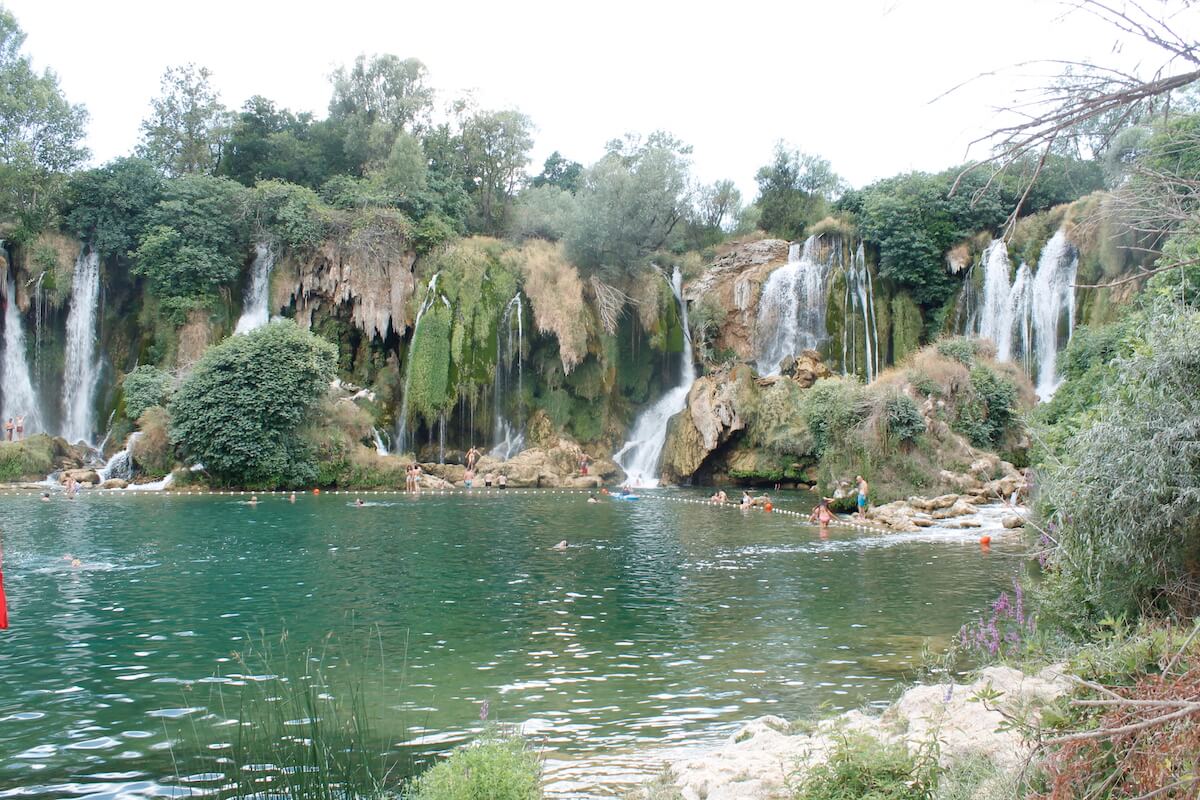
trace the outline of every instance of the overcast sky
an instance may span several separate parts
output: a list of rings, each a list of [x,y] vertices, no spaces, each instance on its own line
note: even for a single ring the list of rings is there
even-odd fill
[[[52,67],[71,101],[85,103],[91,115],[88,139],[96,164],[131,151],[164,68],[190,61],[209,67],[225,104],[238,108],[251,94],[263,94],[283,106],[324,116],[330,92],[328,73],[362,53],[389,53],[422,59],[443,101],[470,89],[484,107],[516,107],[530,115],[537,126],[534,165],[555,149],[586,164],[598,158],[606,141],[625,132],[665,129],[694,146],[695,172],[706,181],[729,176],[749,193],[755,172],[779,139],[826,157],[853,186],[909,169],[939,170],[964,160],[968,142],[997,123],[993,108],[1011,99],[1014,88],[1048,67],[1009,70],[1001,77],[978,81],[933,104],[933,97],[978,74],[1043,57],[1133,61],[1133,47],[1113,56],[1114,31],[1052,0],[833,0],[821,2],[742,0],[721,3],[612,0],[605,2],[398,2],[355,0],[319,3],[211,0],[202,3],[38,0],[4,0],[28,35],[26,47],[38,67]]]

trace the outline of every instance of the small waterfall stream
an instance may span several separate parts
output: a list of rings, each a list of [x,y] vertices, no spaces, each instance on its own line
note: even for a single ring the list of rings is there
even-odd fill
[[[671,278],[671,287],[680,308],[680,318],[684,333],[684,342],[680,383],[662,396],[654,405],[642,412],[635,422],[629,439],[612,458],[623,469],[631,486],[654,487],[660,482],[658,469],[667,434],[668,422],[673,416],[686,408],[687,396],[696,379],[686,302],[682,296],[682,274],[676,266]]]
[[[235,334],[245,333],[266,325],[269,320],[269,297],[270,275],[276,259],[274,250],[269,243],[259,242],[255,247],[255,255],[251,268],[251,278],[245,292],[243,311],[236,325]]]
[[[968,329],[995,342],[998,360],[1020,362],[1034,381],[1039,399],[1048,400],[1061,383],[1057,367],[1057,354],[1071,339],[1075,322],[1075,297],[1074,286],[1078,265],[1078,251],[1067,240],[1065,231],[1060,228],[1043,247],[1036,271],[1023,262],[1010,282],[1011,263],[1003,240],[994,240],[985,251],[981,264],[984,270],[982,303]]]
[[[408,423],[408,399],[411,375],[409,365],[405,363],[405,375],[401,399],[401,405],[397,422],[397,434],[394,444],[396,453],[402,454],[410,451],[412,445],[410,441],[410,433]],[[410,356],[419,331],[421,319],[437,296],[436,286],[440,273],[435,273],[428,284],[426,295],[419,309],[414,321],[413,332],[409,342],[409,351]]]
[[[871,383],[880,371],[880,354],[878,336],[878,323],[875,311],[872,276],[866,265],[864,245],[860,241],[851,265],[846,271],[846,281],[844,303],[846,311],[843,329],[842,352],[843,374],[851,374],[857,371],[860,355],[863,360],[866,383]]]
[[[96,327],[99,296],[99,254],[86,246],[81,252],[75,265],[66,328],[66,344],[62,402],[63,414],[62,436],[69,442],[90,442],[95,431],[94,408],[94,394],[99,375],[99,360],[96,353]]]
[[[497,353],[495,379],[493,387],[493,405],[494,423],[493,446],[489,455],[506,461],[524,449],[523,390],[523,326],[521,297],[518,292],[507,304],[497,331]],[[504,414],[505,402],[513,398],[516,417],[512,422]],[[514,343],[513,330],[514,317],[516,324],[516,339]]]
[[[4,336],[2,372],[3,403],[2,412],[3,420],[25,417],[25,435],[41,432],[44,428],[40,411],[40,404],[32,383],[27,356],[22,317],[16,303],[16,287],[14,279],[10,273],[5,283],[4,308]]]
[[[787,263],[771,273],[762,289],[755,329],[757,371],[764,376],[778,374],[782,360],[808,349],[818,349],[827,337],[826,316],[828,280],[834,265],[841,262],[841,238],[835,238],[832,244],[826,244],[817,236],[809,236],[801,247],[797,242],[790,245]]]
[[[132,449],[135,443],[142,435],[141,431],[136,431],[130,434],[123,449],[114,454],[97,472],[101,483],[114,478],[128,481],[132,479],[134,466],[132,453]]]

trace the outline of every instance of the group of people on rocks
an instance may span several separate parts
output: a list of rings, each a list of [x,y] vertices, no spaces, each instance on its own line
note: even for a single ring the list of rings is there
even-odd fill
[[[4,427],[6,440],[10,442],[15,441],[20,441],[24,438],[25,422],[25,417],[21,415],[14,418],[10,417],[5,423]]]

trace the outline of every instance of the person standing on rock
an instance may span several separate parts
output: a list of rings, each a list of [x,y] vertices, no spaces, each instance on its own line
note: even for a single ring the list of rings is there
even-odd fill
[[[507,488],[507,477],[504,473],[500,473],[497,478],[497,488],[503,490]]]
[[[9,418],[5,424],[5,432],[7,441],[13,441],[14,432],[15,426],[13,418]]]
[[[24,429],[25,425],[25,419],[23,415],[19,415],[16,419],[15,426],[16,440],[19,441],[23,440]]]
[[[862,475],[856,476],[857,492],[857,515],[860,520],[864,519],[869,503],[869,484]]]
[[[466,455],[466,465],[468,470],[473,471],[481,454],[479,450],[473,445],[468,451]]]
[[[585,453],[581,453],[579,461],[579,470],[581,476],[587,476],[589,473],[589,469],[591,461],[590,457]]]

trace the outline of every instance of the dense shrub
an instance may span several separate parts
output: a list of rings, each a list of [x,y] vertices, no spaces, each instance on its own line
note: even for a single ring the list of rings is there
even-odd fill
[[[1017,414],[1018,393],[1016,385],[1009,379],[987,366],[980,364],[972,368],[970,373],[971,385],[970,396],[959,405],[953,427],[969,439],[976,447],[995,448],[1000,444]]]
[[[54,450],[52,440],[44,435],[34,435],[20,442],[0,441],[0,482],[44,479],[54,468]]]
[[[843,736],[825,762],[809,768],[796,784],[793,791],[793,800],[932,800],[938,784],[938,770],[935,753],[928,748],[913,756],[904,744],[884,744],[868,735]]]
[[[925,421],[914,401],[907,395],[896,392],[888,395],[885,399],[883,405],[884,416],[889,437],[902,442],[910,442],[914,440],[925,431]]]
[[[316,475],[309,451],[296,434],[334,377],[336,353],[334,346],[286,320],[228,339],[210,348],[199,360],[172,400],[172,439],[189,459],[200,461],[219,484],[251,486],[298,486],[312,481]]]
[[[153,406],[165,406],[170,396],[173,385],[173,378],[168,372],[150,365],[140,365],[126,375],[122,383],[125,413],[129,420],[138,420],[145,410]]]
[[[446,760],[434,766],[415,780],[409,795],[410,800],[539,800],[542,796],[540,784],[541,766],[538,756],[521,739],[489,737],[473,745],[457,750]]]
[[[162,477],[171,471],[174,461],[170,437],[170,419],[166,409],[156,405],[145,409],[138,419],[138,427],[142,435],[135,440],[132,449],[132,456],[135,463],[147,477]]]
[[[855,380],[840,378],[818,380],[815,385],[803,394],[801,413],[811,434],[814,455],[821,456],[831,444],[835,444],[841,435],[863,420],[866,410],[861,386]]]
[[[937,352],[941,355],[955,360],[968,367],[973,367],[978,356],[980,344],[979,340],[967,337],[953,337],[937,341]]]
[[[1119,379],[1104,386],[1094,419],[1067,440],[1061,459],[1044,469],[1038,498],[1043,524],[1056,548],[1052,551],[1049,594],[1060,615],[1080,625],[1104,616],[1132,615],[1142,611],[1200,611],[1200,396],[1200,311],[1166,305],[1145,318],[1144,342],[1133,355],[1118,362]]]
[[[147,214],[161,198],[163,180],[151,162],[138,158],[121,158],[95,169],[77,173],[70,178],[66,188],[65,221],[67,229],[80,240],[89,243],[104,256],[126,257],[128,252],[135,247],[146,223]]]

